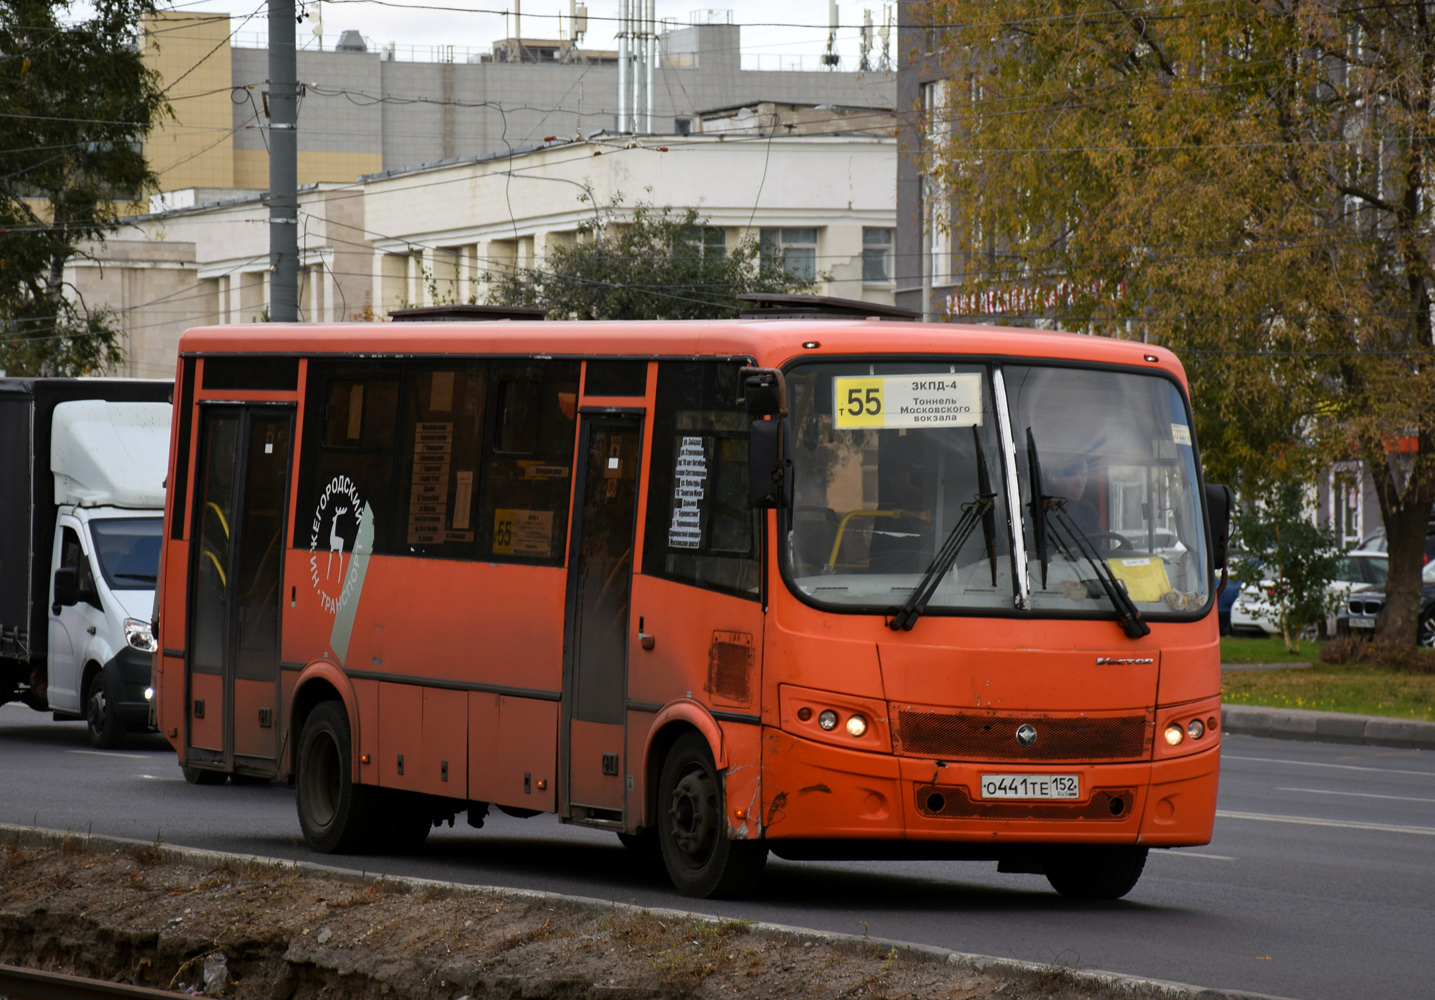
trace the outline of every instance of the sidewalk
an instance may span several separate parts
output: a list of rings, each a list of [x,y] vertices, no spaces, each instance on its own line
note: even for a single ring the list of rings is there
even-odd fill
[[[1245,705],[1224,705],[1222,709],[1222,726],[1225,732],[1285,739],[1406,748],[1435,749],[1435,722],[1429,722],[1387,717]],[[1300,664],[1222,664],[1222,671],[1290,669]]]

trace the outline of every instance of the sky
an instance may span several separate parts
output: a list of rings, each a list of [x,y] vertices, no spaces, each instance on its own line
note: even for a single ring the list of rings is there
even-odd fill
[[[454,45],[456,59],[466,50],[487,53],[493,42],[512,34],[514,3],[522,8],[522,35],[526,38],[558,38],[560,13],[563,35],[567,35],[569,0],[353,0],[291,0],[308,15],[296,32],[301,48],[333,48],[343,30],[359,30],[375,48],[394,43],[401,49]],[[777,60],[802,56],[812,69],[825,49],[828,36],[829,0],[719,0],[715,8],[696,8],[691,1],[657,0],[657,19],[669,19],[681,25],[710,18],[723,23],[731,11],[732,22],[742,26],[742,51],[747,60],[758,59],[763,68],[778,68]],[[267,0],[174,0],[173,9],[230,13],[238,45],[259,44],[256,37],[267,30]],[[838,50],[846,69],[856,69],[864,9],[871,10],[874,23],[880,27],[884,16],[884,0],[846,0],[839,4]],[[587,0],[589,29],[581,44],[591,49],[617,49],[614,36],[619,0]],[[895,58],[895,28],[889,45]],[[322,36],[313,32],[322,21]]]

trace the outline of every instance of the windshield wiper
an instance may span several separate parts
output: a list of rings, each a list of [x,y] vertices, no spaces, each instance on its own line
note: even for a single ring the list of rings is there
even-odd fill
[[[962,505],[962,515],[906,601],[887,624],[892,630],[911,630],[916,621],[922,614],[940,582],[952,566],[965,542],[979,522],[984,522],[994,508],[996,495],[989,491],[977,493],[969,503]],[[989,536],[988,551],[994,550],[994,536]],[[993,561],[993,574],[995,577],[995,565]]]
[[[1116,578],[1091,541],[1065,510],[1066,498],[1041,493],[1040,465],[1032,430],[1027,428],[1027,438],[1032,500],[1031,510],[1038,557],[1041,561],[1042,587],[1046,588],[1049,553],[1047,542],[1047,516],[1053,517],[1052,529],[1061,528],[1056,540],[1069,552],[1074,551],[1090,564],[1101,588],[1113,605],[1119,623],[1128,638],[1139,638],[1149,634],[1150,630],[1124,587]]]

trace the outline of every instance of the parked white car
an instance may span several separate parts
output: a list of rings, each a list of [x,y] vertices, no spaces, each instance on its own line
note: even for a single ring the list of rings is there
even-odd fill
[[[1329,612],[1324,627],[1325,635],[1334,635],[1336,630],[1336,614],[1343,607],[1352,587],[1374,584],[1384,585],[1388,574],[1388,555],[1384,552],[1356,550],[1344,554],[1337,571],[1337,578],[1327,586]],[[1246,584],[1231,609],[1231,631],[1233,635],[1278,635],[1281,631],[1275,623],[1269,601],[1272,581],[1263,579],[1259,585]]]

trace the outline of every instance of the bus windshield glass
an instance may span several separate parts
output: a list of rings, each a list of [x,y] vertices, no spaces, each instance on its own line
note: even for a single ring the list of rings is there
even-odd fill
[[[808,363],[787,374],[794,494],[786,557],[791,582],[810,602],[840,610],[885,612],[900,607],[921,587],[924,613],[999,613],[1028,608],[1038,613],[1106,617],[1132,606],[1143,617],[1184,616],[1204,610],[1210,591],[1197,473],[1187,410],[1177,386],[1163,378],[1124,371],[1037,365],[991,366],[927,361]],[[941,579],[922,579],[935,565]]]

